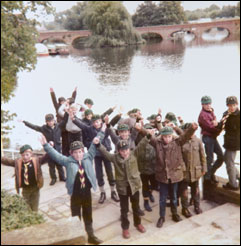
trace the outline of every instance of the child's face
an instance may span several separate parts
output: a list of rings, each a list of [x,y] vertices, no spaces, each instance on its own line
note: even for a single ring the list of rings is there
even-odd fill
[[[125,160],[126,158],[127,160],[130,154],[130,149],[125,149],[127,150],[119,150],[119,153],[121,157]]]
[[[234,112],[238,109],[238,104],[228,104],[227,107],[228,105],[228,110],[233,113]]]
[[[168,144],[173,140],[173,135],[169,134],[170,135],[163,135],[162,138],[165,143]]]
[[[91,114],[87,114],[89,115],[85,116],[86,119],[91,120],[93,115]]]
[[[93,126],[97,129],[101,128],[102,124],[102,120],[101,119],[97,119],[99,120],[95,120],[93,123]]]
[[[52,121],[46,121],[46,123],[49,127],[53,127],[55,123],[55,120],[50,120]]]
[[[204,109],[204,110],[209,111],[212,109],[211,104],[204,104],[202,105]]]
[[[83,159],[84,153],[84,149],[78,149],[71,151],[71,156],[77,161],[81,161]]]
[[[128,130],[124,130],[122,131],[118,131],[118,133],[121,139],[126,140],[128,140],[130,133],[130,131]]]
[[[32,151],[31,150],[27,150],[25,151],[21,154],[21,155],[24,162],[27,162],[31,160],[32,155]]]
[[[92,108],[92,104],[84,104],[89,108],[87,109],[91,109]]]

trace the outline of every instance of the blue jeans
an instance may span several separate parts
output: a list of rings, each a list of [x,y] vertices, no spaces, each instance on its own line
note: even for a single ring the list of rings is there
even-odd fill
[[[177,212],[177,197],[178,183],[171,183],[169,182],[168,184],[164,183],[159,183],[160,191],[160,198],[159,202],[160,210],[160,217],[165,217],[166,207],[166,202],[169,191],[170,193],[171,210],[172,214],[176,214]]]
[[[206,157],[207,161],[207,173],[205,174],[205,178],[206,180],[210,180],[211,179],[211,175],[214,175],[217,169],[223,164],[224,158],[222,149],[217,140],[209,136],[204,135],[202,138],[202,140],[205,146]],[[214,160],[214,152],[217,156],[217,160],[214,162],[213,166],[212,164]]]

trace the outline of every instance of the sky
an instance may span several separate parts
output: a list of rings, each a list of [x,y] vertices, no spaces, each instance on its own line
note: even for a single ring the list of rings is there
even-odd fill
[[[236,4],[240,1],[182,1],[182,5],[184,8],[184,10],[194,10],[198,8],[204,8],[208,7],[213,4],[215,4],[219,6],[219,7],[223,7],[225,5],[238,5]],[[55,7],[57,12],[63,11],[70,8],[78,2],[79,1],[51,1],[53,7]],[[128,11],[131,15],[134,14],[138,6],[139,5],[145,1],[123,1],[124,6],[126,7]],[[42,20],[49,21],[53,21],[54,18],[50,16],[46,17]],[[159,1],[155,1],[153,2],[157,2]]]

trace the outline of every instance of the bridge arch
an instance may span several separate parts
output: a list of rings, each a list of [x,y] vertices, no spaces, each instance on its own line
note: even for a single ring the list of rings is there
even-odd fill
[[[142,38],[144,39],[148,42],[156,41],[160,41],[159,42],[163,40],[163,38],[161,34],[156,32],[145,32],[141,33]]]
[[[202,39],[207,40],[223,40],[227,38],[231,35],[231,31],[227,28],[226,27],[216,26],[217,27],[212,27],[208,28],[202,32]]]

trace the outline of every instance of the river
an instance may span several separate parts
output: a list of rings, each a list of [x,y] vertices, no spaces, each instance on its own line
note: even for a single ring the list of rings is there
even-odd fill
[[[83,104],[84,98],[91,98],[94,102],[94,113],[101,113],[113,105],[122,106],[125,112],[133,108],[140,108],[144,118],[156,112],[161,107],[164,117],[167,112],[174,112],[177,116],[181,116],[185,122],[196,121],[201,109],[200,99],[204,95],[210,95],[213,100],[213,106],[218,119],[222,118],[222,114],[226,109],[225,100],[227,96],[234,95],[240,98],[240,40],[217,42],[197,42],[186,45],[181,42],[164,41],[140,46],[134,46],[118,48],[112,48],[73,50],[69,56],[39,57],[35,70],[28,72],[24,71],[19,73],[15,96],[2,108],[18,115],[12,123],[16,127],[8,134],[11,141],[11,149],[26,143],[30,144],[36,149],[40,149],[41,145],[38,141],[38,134],[16,120],[22,119],[38,125],[43,125],[45,114],[55,112],[50,96],[49,88],[53,87],[57,96],[70,97],[73,90],[77,85],[77,102]],[[221,145],[223,141],[222,134],[219,138]]]

